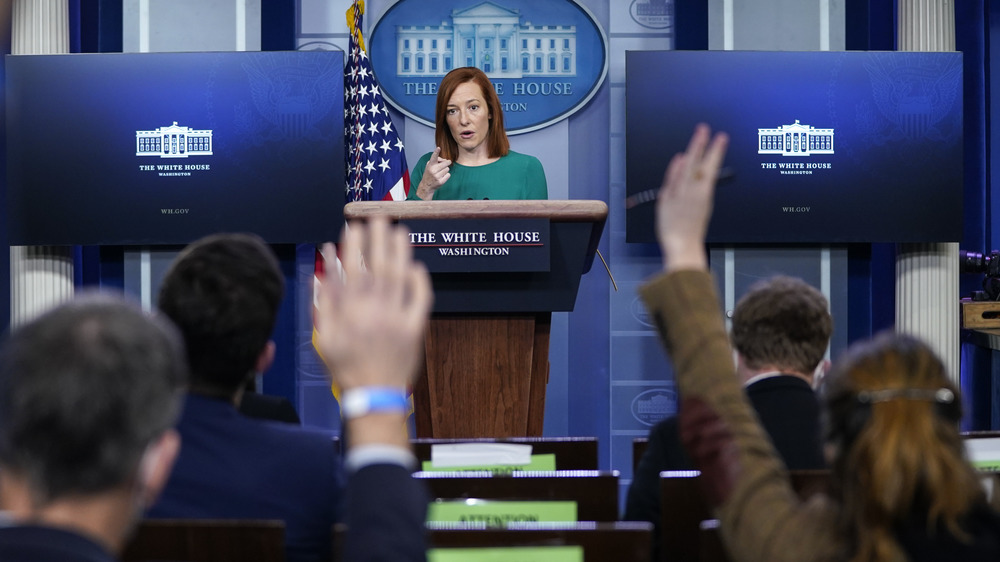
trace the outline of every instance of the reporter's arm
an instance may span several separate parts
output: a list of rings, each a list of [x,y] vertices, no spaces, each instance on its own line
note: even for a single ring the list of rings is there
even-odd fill
[[[681,422],[684,444],[708,485],[706,491],[719,509],[723,535],[735,560],[814,560],[830,554],[836,546],[830,540],[828,511],[817,505],[802,506],[792,490],[784,468],[753,413],[735,375],[732,354],[714,281],[709,273],[704,243],[714,195],[714,185],[728,140],[721,134],[710,141],[708,127],[698,126],[686,152],[672,159],[657,201],[657,235],[664,256],[664,272],[639,289],[674,364],[677,384],[684,399],[681,405]]]
[[[344,546],[345,559],[356,561],[425,561],[424,519],[428,500],[421,484],[411,478],[409,445],[405,427],[405,390],[416,376],[422,354],[423,337],[432,301],[430,278],[423,265],[413,260],[406,230],[390,226],[385,218],[374,218],[367,224],[355,225],[342,236],[344,278],[329,277],[322,282],[317,295],[317,340],[330,368],[333,382],[343,389],[342,410],[346,422],[348,449],[346,465],[349,471],[345,518],[348,528]]]
[[[348,481],[345,509],[345,522],[348,527],[343,550],[345,560],[371,562],[424,561],[427,546],[424,526],[429,498],[423,483],[412,478],[411,474],[416,464],[405,431],[405,415],[397,413],[368,414],[347,422],[349,448],[345,459]]]

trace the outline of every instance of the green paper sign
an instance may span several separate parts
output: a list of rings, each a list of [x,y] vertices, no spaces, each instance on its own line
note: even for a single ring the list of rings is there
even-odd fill
[[[428,511],[427,522],[438,522],[479,523],[491,527],[505,527],[508,523],[521,522],[577,522],[577,503],[572,501],[512,501],[469,499],[467,500],[438,500],[430,503]]]
[[[428,550],[427,554],[428,562],[578,562],[584,562],[584,551],[582,546],[552,546],[550,547],[509,547],[479,548],[437,548]]]
[[[441,472],[460,472],[483,471],[489,472],[495,475],[506,475],[514,472],[535,471],[556,471],[556,466],[555,453],[551,454],[532,454],[530,463],[522,465],[489,465],[446,467],[434,467],[431,461],[423,461],[422,466],[422,470],[426,471]]]
[[[1000,472],[1000,459],[992,459],[991,460],[987,460],[975,461],[971,464],[978,470],[988,472]]]

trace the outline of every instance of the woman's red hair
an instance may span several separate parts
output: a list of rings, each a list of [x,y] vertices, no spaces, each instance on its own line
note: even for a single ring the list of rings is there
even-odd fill
[[[825,400],[828,413],[827,439],[836,451],[832,467],[832,496],[841,506],[837,525],[854,562],[881,560],[904,560],[906,556],[896,538],[898,527],[912,518],[928,530],[945,529],[961,542],[970,539],[959,523],[976,504],[984,504],[986,500],[976,472],[966,460],[957,421],[961,417],[959,403],[946,416],[935,400],[899,398],[865,405],[857,398],[862,391],[875,392],[901,389],[926,392],[931,397],[940,389],[948,389],[957,400],[958,390],[947,375],[944,365],[927,345],[913,337],[884,332],[867,343],[857,344],[835,363],[833,372],[826,379]]]
[[[437,93],[435,117],[435,145],[441,148],[440,157],[454,162],[458,155],[458,144],[452,136],[447,121],[447,105],[458,86],[468,82],[475,82],[480,88],[489,111],[490,123],[486,141],[489,158],[505,157],[510,148],[504,126],[502,106],[490,80],[484,72],[474,67],[460,67],[451,71],[442,79]]]

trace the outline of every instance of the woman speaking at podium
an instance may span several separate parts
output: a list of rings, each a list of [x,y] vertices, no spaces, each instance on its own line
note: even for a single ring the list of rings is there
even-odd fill
[[[436,99],[435,124],[435,150],[418,159],[411,176],[410,200],[451,200],[484,199],[508,200],[525,199],[547,199],[547,186],[544,171],[538,158],[511,151],[504,127],[502,108],[498,97],[489,79],[484,72],[474,67],[461,67],[450,71],[441,82]]]

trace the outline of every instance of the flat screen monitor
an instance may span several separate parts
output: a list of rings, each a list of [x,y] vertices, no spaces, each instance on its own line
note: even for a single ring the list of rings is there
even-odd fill
[[[709,243],[947,242],[961,240],[963,179],[962,53],[896,52],[744,52],[722,51],[631,51],[626,55],[626,191],[629,196],[660,186],[670,156],[684,149],[696,124],[702,122],[729,134],[730,141],[708,234]],[[654,203],[636,205],[626,211],[626,242],[654,242]]]
[[[343,53],[315,51],[307,52],[265,52],[35,55],[7,57],[8,223],[11,244],[183,244],[210,233],[228,231],[255,232],[271,243],[316,242],[335,239],[343,221],[345,195]]]

